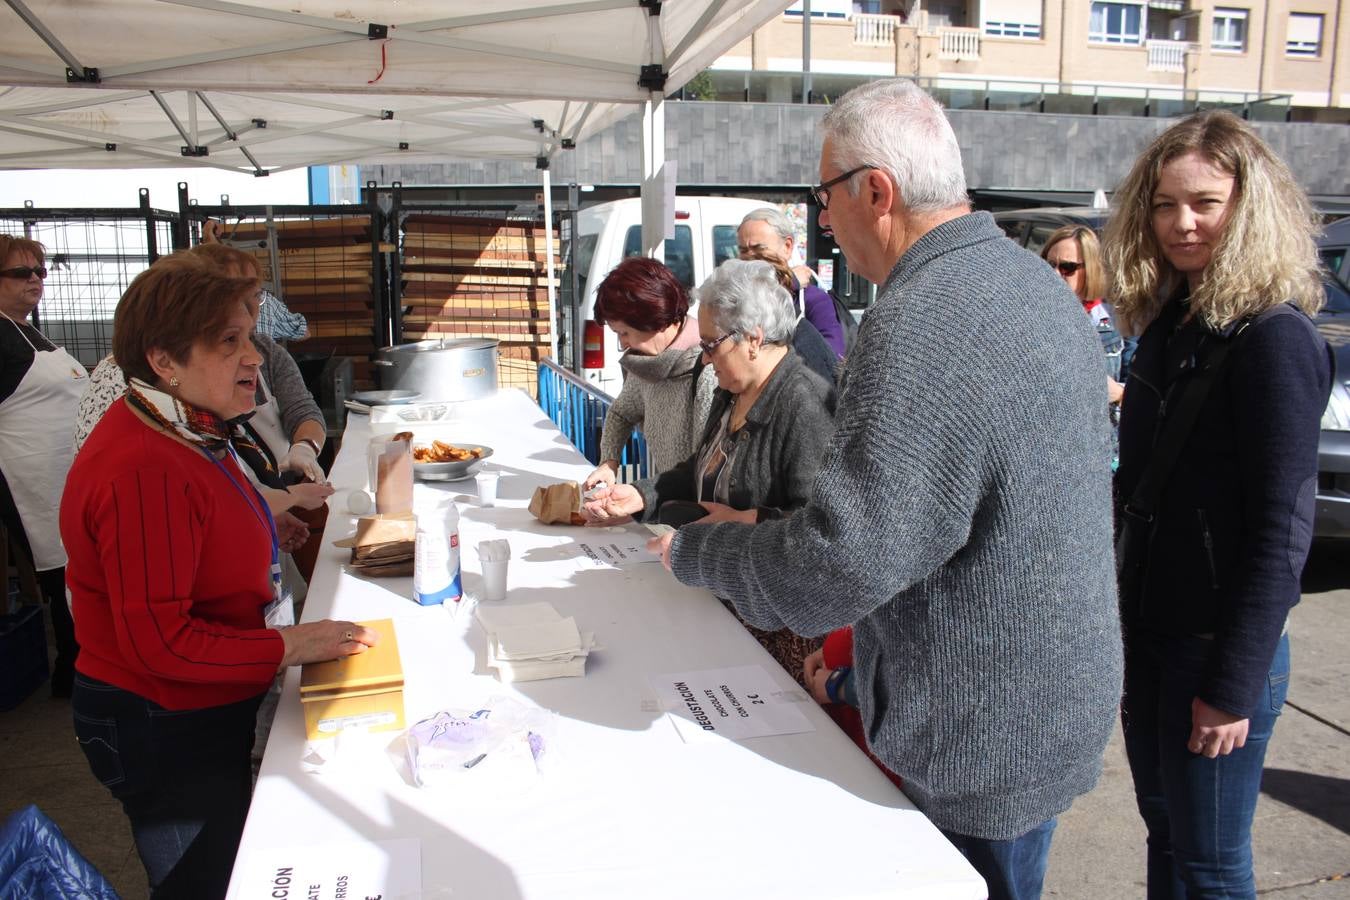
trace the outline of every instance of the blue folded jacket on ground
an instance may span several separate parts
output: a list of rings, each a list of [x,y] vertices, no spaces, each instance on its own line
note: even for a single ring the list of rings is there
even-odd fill
[[[0,831],[0,897],[33,900],[119,900],[118,895],[101,873],[71,845],[58,826],[35,806],[31,805],[11,815]]]

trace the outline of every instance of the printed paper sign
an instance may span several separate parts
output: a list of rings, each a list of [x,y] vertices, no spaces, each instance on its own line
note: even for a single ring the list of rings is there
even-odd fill
[[[261,897],[294,900],[329,900],[373,898],[406,900],[421,897],[420,842],[414,838],[366,843],[353,842],[297,847],[269,847],[250,851],[245,864],[237,869],[231,883],[230,896],[238,899]]]
[[[642,564],[659,563],[661,558],[646,550],[646,543],[652,536],[644,528],[640,533],[626,530],[619,533],[603,531],[566,546],[566,554],[572,557],[580,569],[620,569]]]
[[[762,666],[737,667],[653,676],[649,679],[658,694],[661,703],[683,739],[687,742],[714,735],[736,740],[753,737],[808,732],[815,730],[797,704],[810,698],[797,687],[786,691],[778,687]]]

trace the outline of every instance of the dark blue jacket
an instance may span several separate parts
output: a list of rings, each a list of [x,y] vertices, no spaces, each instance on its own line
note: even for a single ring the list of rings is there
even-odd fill
[[[1137,591],[1120,597],[1129,640],[1144,640],[1149,630],[1171,634],[1213,635],[1215,642],[1214,663],[1199,698],[1217,708],[1245,718],[1255,709],[1289,609],[1300,600],[1300,576],[1311,542],[1315,502],[1320,421],[1330,394],[1332,364],[1329,348],[1306,315],[1286,305],[1257,316],[1239,335],[1235,326],[1220,335],[1196,319],[1173,331],[1171,325],[1180,319],[1166,310],[1143,334],[1134,357],[1122,409],[1116,504],[1123,505],[1132,495],[1150,457],[1165,398],[1173,402],[1218,341],[1235,341],[1162,492]]]

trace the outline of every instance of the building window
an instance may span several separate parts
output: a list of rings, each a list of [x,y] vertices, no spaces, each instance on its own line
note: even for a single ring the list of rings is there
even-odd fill
[[[1248,11],[1243,9],[1227,8],[1214,8],[1211,49],[1215,51],[1228,52],[1245,52],[1245,43]]]
[[[1124,45],[1141,45],[1143,38],[1143,4],[1110,2],[1093,2],[1091,6],[1089,33],[1089,41],[1093,43]]]
[[[878,15],[882,13],[882,4],[881,0],[853,0],[853,14]]]
[[[1290,13],[1286,41],[1286,55],[1293,57],[1314,58],[1319,56],[1322,32],[1323,14]]]
[[[1042,7],[1041,0],[984,0],[982,5],[983,21],[983,33],[988,36],[1032,39],[1041,40]]]

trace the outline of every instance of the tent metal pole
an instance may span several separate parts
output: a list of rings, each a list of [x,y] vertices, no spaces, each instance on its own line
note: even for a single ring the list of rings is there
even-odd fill
[[[726,6],[728,0],[716,0],[710,3],[693,26],[679,43],[667,56],[667,68],[673,68],[679,64],[684,55],[697,38],[701,36],[709,22]]]
[[[530,8],[433,20],[416,23],[415,28],[420,31],[429,31],[514,21],[529,20],[583,13],[633,8],[633,0],[589,0],[589,2],[578,2],[538,8]],[[405,30],[409,26],[399,26]]]
[[[547,296],[548,296],[550,356],[554,361],[558,362],[558,321],[555,279],[554,234],[553,212],[551,192],[551,173],[547,166],[548,158],[543,157],[542,180],[545,228]]]
[[[29,27],[56,55],[60,57],[76,78],[81,81],[85,80],[85,68],[78,59],[42,22],[21,0],[4,0]]]
[[[157,102],[180,136],[188,147],[196,147],[196,145],[182,124],[166,102],[156,90],[150,90],[150,96]]]
[[[664,96],[654,93],[643,105],[643,171],[640,191],[642,216],[642,251],[644,255],[664,262],[664,241],[667,216],[663,215],[664,187],[662,177],[665,160],[665,119]]]
[[[267,44],[136,62],[100,69],[100,76],[105,80],[124,76],[141,74],[214,62],[239,60],[264,55],[367,40],[364,35],[336,34],[331,33],[307,38],[275,42]]]

